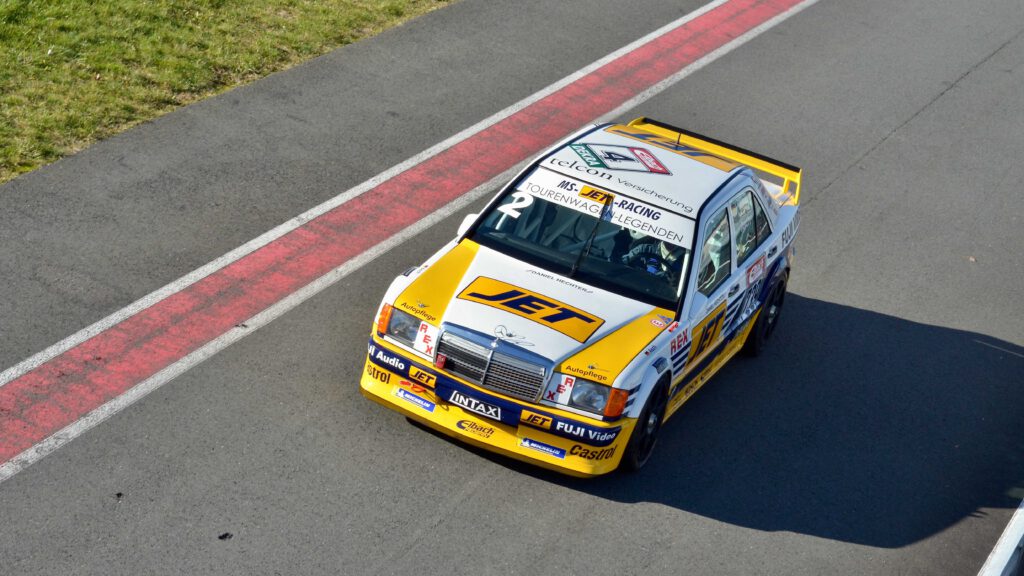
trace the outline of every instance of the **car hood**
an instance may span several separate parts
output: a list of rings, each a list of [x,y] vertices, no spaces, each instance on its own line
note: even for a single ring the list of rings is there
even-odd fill
[[[395,306],[438,326],[445,325],[466,328],[487,339],[504,341],[547,359],[557,367],[589,372],[592,379],[608,382],[662,330],[671,322],[671,312],[548,272],[467,240],[463,240],[417,275],[395,300]]]

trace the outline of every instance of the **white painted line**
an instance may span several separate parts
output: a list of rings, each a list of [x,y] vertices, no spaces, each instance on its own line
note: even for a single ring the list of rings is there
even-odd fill
[[[1018,548],[1024,541],[1024,498],[1020,504],[979,572],[977,576],[1014,576],[1010,570],[1009,564]],[[1019,555],[1016,559],[1018,574],[1023,570],[1024,560]]]
[[[1024,358],[1024,355],[983,341],[982,340],[974,339],[976,343],[983,345],[1020,358]]]
[[[638,94],[610,112],[598,118],[597,123],[609,121],[627,112],[695,72],[699,70],[728,53],[738,48],[759,35],[814,4],[820,0],[807,0],[801,3],[753,28],[717,49],[710,52],[679,71]],[[672,24],[671,28],[678,27]]]

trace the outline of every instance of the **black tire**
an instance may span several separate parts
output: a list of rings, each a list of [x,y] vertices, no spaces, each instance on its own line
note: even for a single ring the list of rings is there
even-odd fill
[[[766,301],[750,333],[744,346],[744,350],[749,356],[756,357],[762,353],[778,324],[784,302],[788,277],[788,273],[785,273],[773,289]]]
[[[668,401],[667,392],[667,384],[665,380],[661,380],[655,385],[646,402],[628,442],[621,463],[622,469],[628,472],[635,472],[645,465],[653,452],[664,417]]]

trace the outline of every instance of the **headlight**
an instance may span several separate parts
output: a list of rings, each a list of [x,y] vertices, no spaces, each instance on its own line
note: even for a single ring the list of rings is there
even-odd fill
[[[421,320],[396,308],[392,308],[391,313],[386,332],[390,336],[395,338],[410,345],[414,344],[421,322]]]
[[[610,387],[581,379],[575,379],[569,401],[569,405],[578,408],[600,414],[604,411],[610,391]]]

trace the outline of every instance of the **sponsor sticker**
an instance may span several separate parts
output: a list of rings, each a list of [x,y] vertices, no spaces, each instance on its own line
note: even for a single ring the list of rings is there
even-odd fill
[[[456,425],[459,429],[484,438],[490,438],[496,430],[492,427],[484,426],[469,420],[459,420]]]
[[[575,456],[588,460],[598,461],[610,459],[615,455],[616,447],[611,447],[598,449],[594,449],[576,444],[570,448],[569,454]]]
[[[765,273],[766,265],[766,258],[763,254],[747,269],[746,274],[747,282],[748,286],[761,279]]]
[[[386,384],[390,383],[391,375],[387,372],[370,363],[366,363],[366,372],[370,377]]]
[[[413,344],[414,349],[428,356],[433,357],[435,349],[439,329],[426,322],[421,322],[416,338]]]
[[[670,342],[670,352],[673,356],[678,351],[682,350],[689,342],[689,336],[687,331],[685,330],[676,335]]]
[[[605,168],[609,167],[602,162],[591,148],[585,144],[574,144],[569,146],[584,162],[589,168]]]
[[[601,428],[586,425],[582,423],[559,419],[546,416],[527,410],[523,410],[520,417],[521,422],[537,428],[543,429],[554,435],[560,436],[595,446],[605,446],[613,442],[621,431],[621,427]]]
[[[579,195],[581,197],[590,199],[602,204],[608,203],[614,201],[614,195],[610,193],[588,186],[583,186],[583,188]]]
[[[397,371],[401,372],[406,370],[406,363],[401,359],[382,349],[380,349],[373,345],[370,345],[369,351],[369,355],[376,360],[393,368]]]
[[[566,454],[566,450],[537,441],[527,437],[520,437],[519,446],[532,449],[560,459],[564,459]]]
[[[435,407],[434,403],[427,400],[400,387],[396,387],[394,393],[396,396],[428,412],[433,412]]]
[[[604,320],[585,311],[554,299],[501,281],[481,276],[476,278],[458,295],[459,299],[467,300],[502,310],[548,327],[580,342],[584,342],[603,324]]]
[[[566,421],[556,421],[553,431],[557,434],[586,441],[591,444],[608,444],[616,438],[620,430],[619,428],[607,430],[593,428],[579,424]]]
[[[450,403],[455,404],[480,415],[500,421],[501,419],[501,408],[495,405],[480,401],[465,395],[454,389],[449,399]]]
[[[552,379],[551,388],[549,391],[548,399],[561,404],[567,404],[571,396],[572,391],[576,378],[570,375],[563,375],[557,380]]]
[[[641,148],[630,148],[630,149],[640,162],[644,164],[650,172],[661,174],[671,174],[667,168],[648,150]]]
[[[550,417],[535,413],[524,409],[521,413],[520,421],[535,427],[546,429],[550,429],[553,421]]]
[[[407,380],[399,380],[399,385],[410,390],[415,393],[423,393],[427,391],[427,389],[417,383],[411,382]]]
[[[584,368],[566,364],[561,367],[561,371],[581,377],[599,382],[607,382],[609,379],[609,375],[600,373],[608,371],[599,368],[594,364],[589,365]]]
[[[410,377],[420,383],[432,388],[436,382],[436,377],[433,375],[415,366],[410,366],[409,373]]]
[[[425,304],[419,305],[414,305],[406,301],[398,302],[398,306],[407,312],[423,320],[436,323],[438,318],[423,309],[427,306]]]

